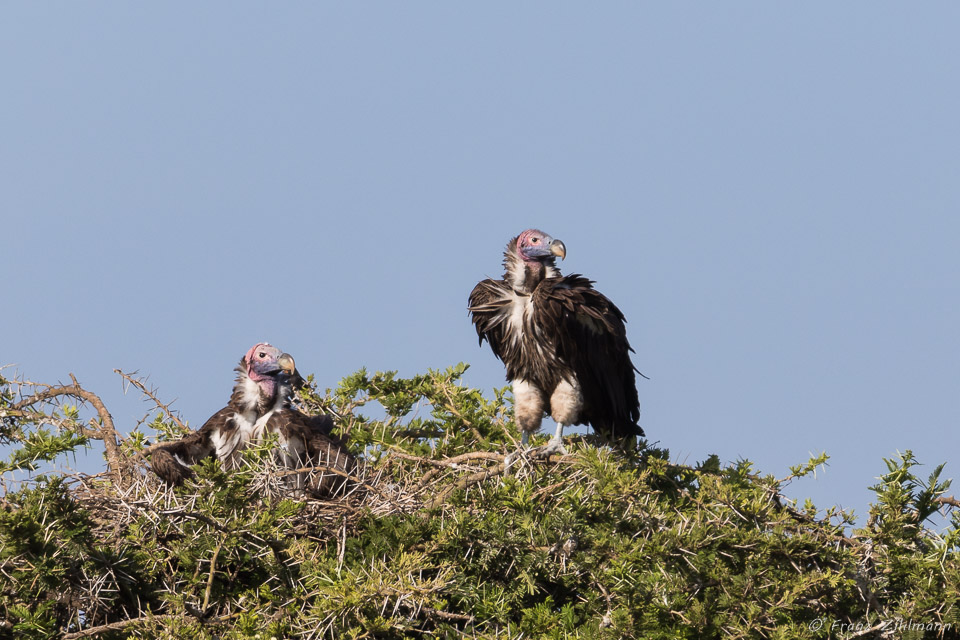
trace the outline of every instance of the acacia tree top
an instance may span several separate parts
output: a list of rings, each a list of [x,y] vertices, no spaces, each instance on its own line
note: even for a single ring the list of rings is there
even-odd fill
[[[333,413],[362,464],[341,493],[323,500],[290,492],[267,444],[244,451],[245,466],[226,474],[214,460],[195,466],[196,479],[175,490],[165,487],[143,469],[151,438],[176,439],[186,427],[145,387],[160,409],[150,425],[121,434],[96,396],[78,385],[24,388],[0,378],[0,440],[14,449],[1,471],[7,479],[94,440],[104,440],[108,471],[98,476],[51,474],[7,485],[0,510],[0,637],[50,638],[428,637],[742,638],[797,637],[933,637],[958,621],[960,519],[955,511],[945,532],[932,531],[928,519],[939,509],[957,507],[937,469],[925,480],[916,476],[917,462],[909,452],[887,461],[866,526],[852,531],[847,513],[797,507],[781,495],[785,484],[826,462],[825,455],[793,468],[785,479],[759,474],[746,459],[725,467],[715,456],[695,466],[673,464],[667,451],[648,445],[635,452],[612,451],[583,437],[567,456],[504,462],[518,438],[505,388],[490,399],[458,382],[465,365],[406,378],[360,370],[323,395],[307,386],[297,399],[305,413]],[[932,630],[896,630],[897,619],[929,624]],[[91,405],[93,413],[61,403],[66,398]]]

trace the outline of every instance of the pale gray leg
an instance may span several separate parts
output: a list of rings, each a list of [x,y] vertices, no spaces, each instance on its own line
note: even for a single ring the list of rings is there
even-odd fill
[[[521,432],[521,443],[520,450],[510,455],[505,460],[507,469],[523,451],[529,447],[530,434],[537,431],[540,426],[544,411],[544,401],[543,394],[540,389],[530,382],[521,379],[513,380],[513,390],[515,402],[515,414],[516,422]]]
[[[583,396],[578,382],[575,378],[571,380],[562,380],[553,391],[550,402],[552,416],[557,424],[556,434],[544,448],[541,453],[545,455],[555,454],[566,455],[567,451],[563,445],[562,437],[564,425],[576,424],[583,404]]]
[[[565,455],[568,453],[563,444],[562,438],[562,434],[564,426],[562,423],[558,423],[555,435],[541,451],[540,454],[547,456],[554,454]]]

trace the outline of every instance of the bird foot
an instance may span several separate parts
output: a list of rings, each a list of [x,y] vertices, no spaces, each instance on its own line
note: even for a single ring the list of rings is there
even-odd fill
[[[537,457],[547,458],[551,455],[567,455],[568,451],[564,446],[561,438],[553,437],[546,445],[534,451],[534,455]]]

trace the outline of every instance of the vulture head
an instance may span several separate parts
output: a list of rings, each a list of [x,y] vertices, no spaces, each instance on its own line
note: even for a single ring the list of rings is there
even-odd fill
[[[258,408],[261,413],[276,404],[278,400],[282,402],[290,395],[294,378],[300,379],[292,356],[267,343],[258,343],[247,352],[237,368],[239,397],[240,404],[246,409]]]
[[[520,234],[516,239],[516,254],[524,261],[528,263],[533,261],[542,262],[548,261],[552,263],[556,257],[564,258],[566,254],[565,246],[563,242],[548,235],[538,229],[528,229]]]
[[[565,258],[566,252],[564,243],[537,229],[528,229],[510,241],[505,252],[504,264],[506,271],[504,279],[509,281],[517,293],[529,294],[543,278],[559,276],[559,272],[555,267],[555,258]]]

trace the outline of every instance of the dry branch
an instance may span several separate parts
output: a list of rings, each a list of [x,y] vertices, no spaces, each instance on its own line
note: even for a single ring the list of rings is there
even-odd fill
[[[958,500],[952,496],[946,497],[939,497],[933,501],[939,504],[945,505],[957,508],[960,508],[960,500]]]
[[[471,452],[441,460],[436,460],[413,455],[405,453],[396,446],[392,446],[391,454],[403,459],[420,462],[425,464],[443,467],[451,467],[472,460],[487,460],[504,461],[504,455],[499,453],[479,451],[480,452]]]
[[[164,403],[160,401],[156,394],[156,390],[147,388],[140,379],[132,377],[138,372],[134,372],[130,374],[126,373],[119,369],[113,371],[122,377],[142,392],[146,396],[153,401],[157,408],[161,409],[176,425],[185,431],[190,430],[170,408],[170,403]]]
[[[52,400],[59,397],[72,397],[81,401],[88,403],[96,409],[100,419],[99,426],[91,419],[93,429],[83,429],[81,433],[86,436],[101,440],[104,444],[108,465],[116,483],[120,486],[123,482],[124,459],[119,449],[119,437],[116,431],[112,417],[99,396],[81,387],[71,372],[72,385],[54,385],[37,392],[13,405],[12,410],[21,410],[29,408],[38,403]]]
[[[105,624],[74,632],[68,633],[62,636],[62,640],[76,640],[82,638],[90,637],[111,631],[118,631],[137,624],[144,623],[183,619],[187,617],[183,614],[162,614],[160,615],[152,615]],[[236,616],[236,614],[229,614],[212,618],[197,618],[198,621],[205,624],[212,624],[226,621]]]
[[[460,479],[455,483],[446,487],[432,500],[425,504],[426,509],[433,509],[445,503],[455,491],[467,488],[490,478],[502,475],[509,466],[506,462],[502,462],[483,471],[466,476]]]

